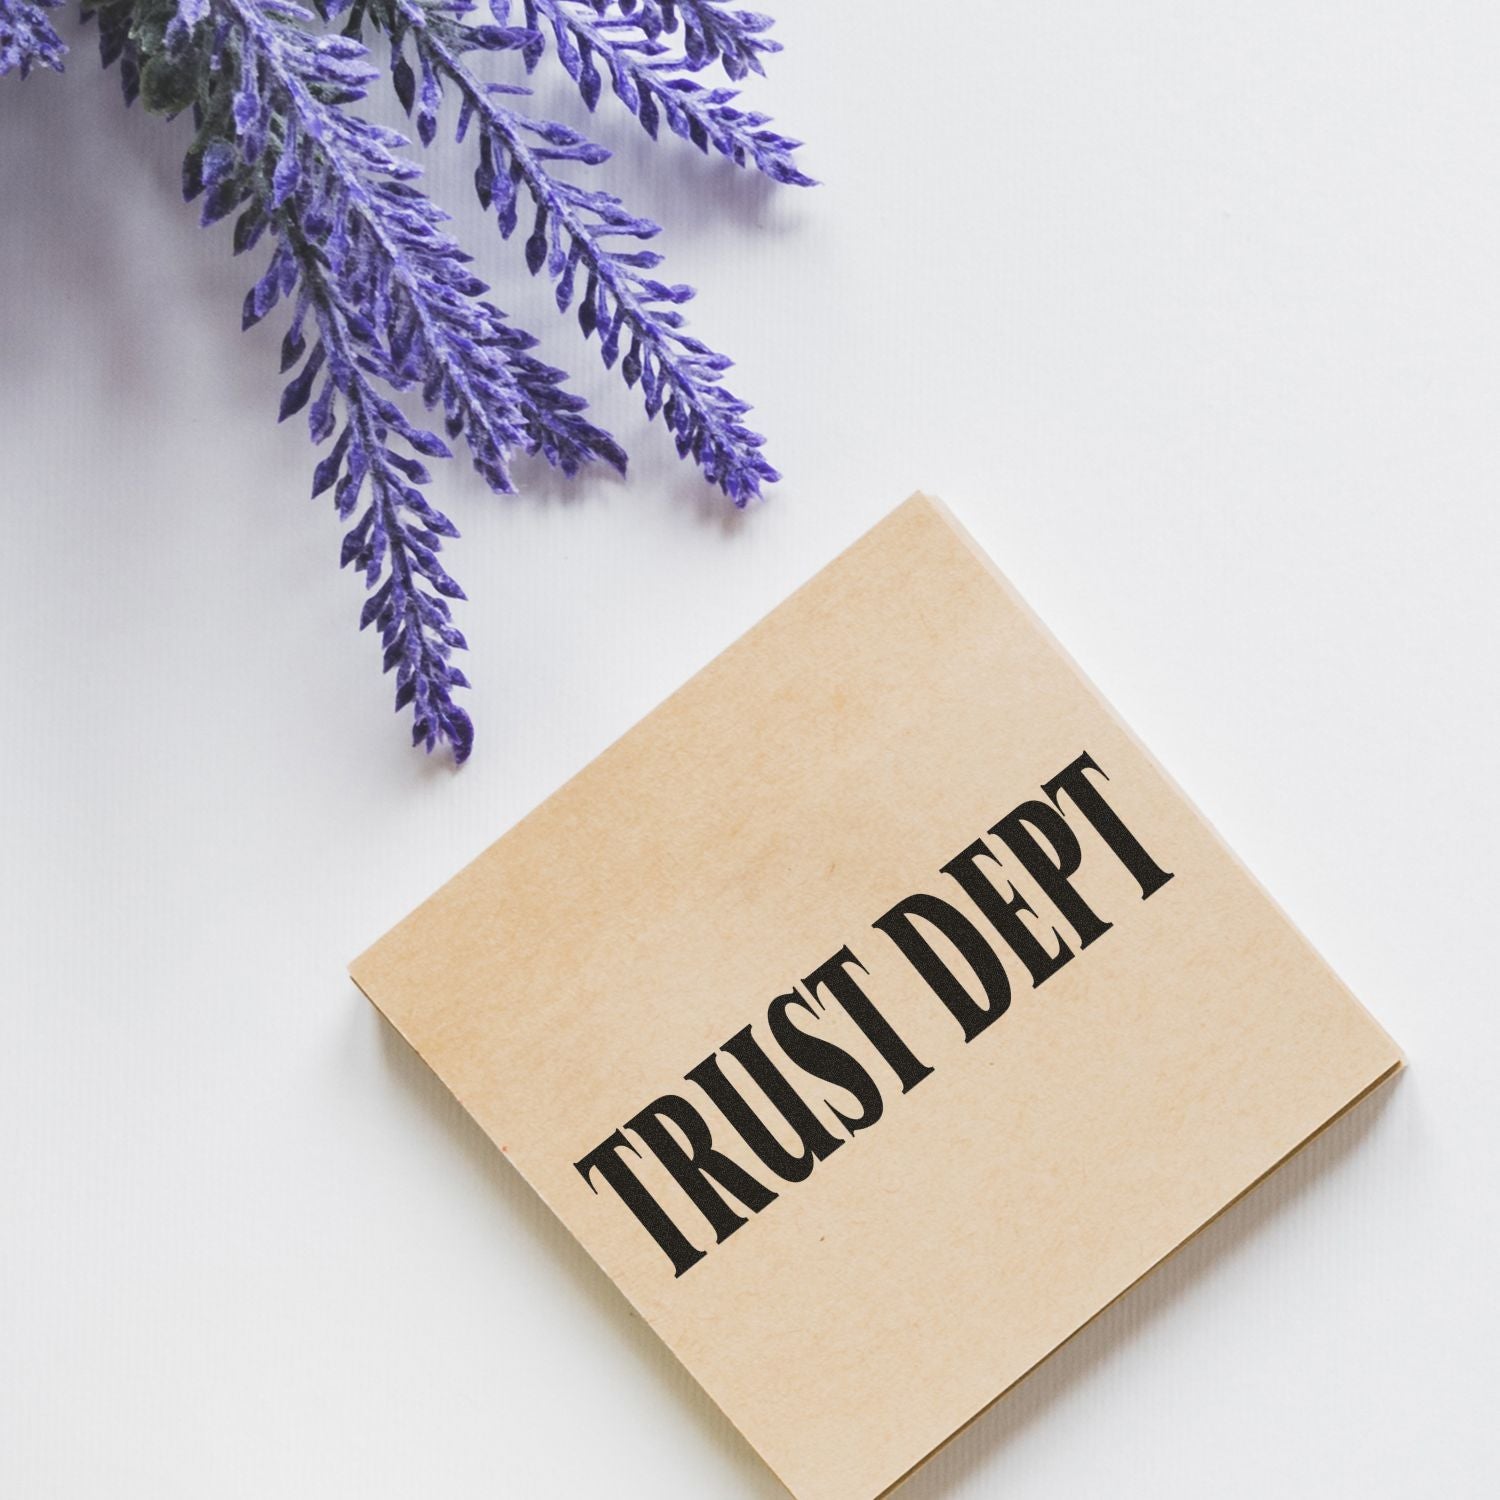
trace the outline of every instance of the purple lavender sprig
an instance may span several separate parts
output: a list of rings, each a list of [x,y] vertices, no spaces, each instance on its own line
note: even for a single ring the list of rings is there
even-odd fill
[[[508,239],[519,225],[521,191],[531,200],[532,230],[525,243],[526,262],[533,275],[545,267],[555,286],[560,312],[573,305],[580,269],[586,279],[577,315],[585,339],[597,333],[604,366],[619,364],[627,386],[641,385],[647,416],[663,413],[680,456],[691,457],[736,505],[742,506],[780,476],[760,451],[765,440],[742,421],[750,407],[721,384],[732,361],[682,331],[684,318],[677,309],[694,295],[691,286],[667,284],[649,275],[662,261],[654,251],[615,249],[610,239],[648,240],[660,232],[658,224],[629,212],[617,197],[559,178],[549,166],[558,161],[597,166],[610,154],[566,125],[532,120],[501,101],[526,91],[513,84],[484,83],[464,61],[474,34],[504,36],[533,63],[539,43],[530,29],[467,27],[451,0],[369,0],[367,15],[391,37],[393,79],[402,104],[414,117],[423,142],[431,142],[448,85],[460,99],[456,133],[460,141],[473,127],[480,143],[475,187],[482,203],[494,209],[501,234]],[[416,67],[403,51],[410,38]]]
[[[706,154],[711,147],[742,166],[752,165],[775,181],[791,185],[813,185],[792,158],[800,143],[767,128],[769,116],[736,108],[737,89],[708,88],[684,74],[700,71],[718,56],[732,79],[751,71],[763,72],[759,55],[780,48],[759,34],[771,23],[767,17],[727,10],[709,0],[633,4],[596,0],[521,0],[528,28],[551,35],[556,54],[592,112],[601,96],[602,79],[596,59],[608,70],[615,95],[654,140],[664,118],[671,132],[690,141]],[[677,56],[659,37],[673,29],[680,11],[688,43],[687,53]],[[491,8],[503,23],[511,8],[511,0],[491,0]],[[533,67],[539,51],[533,48],[526,58]]]
[[[773,23],[770,17],[758,13],[730,9],[720,0],[620,0],[619,9],[626,15],[638,14],[642,29],[650,39],[675,32],[681,18],[686,64],[696,72],[719,60],[730,79],[740,80],[750,72],[764,74],[761,56],[782,51],[780,43],[763,35]],[[602,13],[608,6],[601,2],[594,7]]]
[[[624,452],[580,415],[585,403],[560,387],[560,373],[528,354],[534,342],[480,296],[487,288],[465,268],[469,258],[438,227],[444,216],[413,184],[421,169],[397,153],[405,139],[347,111],[377,75],[357,40],[310,33],[311,13],[287,0],[196,0],[194,7],[166,4],[151,14],[116,3],[100,14],[105,61],[120,57],[126,95],[168,112],[191,103],[197,130],[184,165],[184,196],[205,198],[201,221],[212,224],[236,211],[235,252],[250,250],[268,231],[276,244],[268,268],[245,299],[244,326],[260,321],[283,296],[297,301],[282,348],[283,371],[298,370],[282,394],[282,420],[306,408],[315,443],[339,435],[314,475],[313,494],[332,489],[339,515],[354,521],[343,542],[342,563],[360,568],[371,592],[360,623],[380,627],[387,669],[397,672],[396,708],[414,707],[413,739],[429,748],[446,741],[461,762],[472,745],[472,722],[451,696],[468,681],[449,659],[464,643],[447,601],[465,596],[438,559],[442,539],[458,532],[420,489],[431,479],[420,458],[450,456],[442,439],[415,426],[379,386],[398,392],[417,388],[428,408],[441,408],[449,437],[463,436],[476,468],[496,491],[514,491],[506,459],[514,449],[539,452],[569,473],[598,456],[623,470]]]
[[[286,300],[292,311],[282,346],[282,420],[305,411],[312,441],[332,446],[315,468],[313,494],[330,491],[346,529],[341,560],[365,575],[361,628],[378,626],[399,709],[413,709],[413,741],[468,757],[474,726],[452,695],[469,684],[451,655],[465,646],[449,601],[465,597],[439,557],[457,529],[429,500],[427,459],[452,457],[445,437],[414,424],[408,410],[420,399],[495,491],[512,492],[511,455],[534,452],[569,474],[598,459],[624,473],[624,450],[583,415],[586,405],[534,351],[535,340],[495,306],[423,190],[404,138],[352,112],[378,74],[358,36],[365,18],[391,37],[393,83],[425,146],[433,141],[445,92],[458,101],[457,136],[476,130],[481,158],[475,186],[509,238],[528,199],[534,216],[524,255],[533,275],[546,265],[561,310],[570,308],[581,269],[580,325],[672,428],[678,448],[740,505],[776,476],[742,419],[748,407],[721,385],[730,361],[683,333],[680,307],[692,290],[654,280],[655,252],[617,248],[616,239],[647,240],[659,231],[613,198],[556,176],[556,163],[600,164],[609,154],[568,127],[532,119],[505,101],[530,91],[518,83],[481,81],[470,59],[513,54],[529,72],[549,48],[537,22],[550,21],[554,50],[588,97],[593,58],[602,58],[631,109],[654,134],[653,111],[677,133],[789,183],[808,180],[787,165],[794,145],[728,104],[731,94],[681,77],[716,60],[735,78],[760,69],[766,19],[707,0],[525,0],[526,26],[507,26],[503,0],[496,25],[466,25],[472,0],[357,0],[341,35],[319,25],[349,10],[351,0],[317,0],[319,16],[293,0],[95,0],[103,63],[118,63],[125,96],[169,117],[190,112],[195,132],[183,166],[184,196],[201,200],[204,225],[232,217],[235,253],[269,242],[270,262],[244,300],[246,328]],[[31,0],[0,0],[6,45]],[[0,54],[24,72],[46,49]],[[673,55],[658,38],[681,29],[687,51]]]
[[[47,18],[46,9],[58,6],[62,0],[0,0],[0,78],[16,69],[24,80],[35,66],[62,72],[67,49]]]
[[[419,488],[430,479],[421,458],[450,456],[442,439],[415,426],[375,382],[404,391],[427,371],[422,398],[443,408],[451,432],[463,432],[476,467],[496,489],[511,487],[504,458],[542,412],[530,412],[506,361],[498,312],[476,298],[485,288],[466,269],[459,247],[437,230],[439,212],[412,184],[420,169],[394,153],[405,141],[339,107],[360,99],[374,74],[354,40],[310,35],[299,26],[312,16],[287,0],[198,0],[205,12],[209,91],[183,176],[185,197],[203,196],[205,225],[240,209],[235,248],[247,251],[268,228],[277,242],[267,269],[245,300],[244,325],[259,321],[281,297],[299,294],[282,353],[283,371],[301,367],[282,393],[282,420],[306,407],[313,441],[328,441],[340,424],[334,408],[342,402],[342,430],[314,476],[313,494],[332,489],[340,518],[358,517],[345,535],[340,562],[360,568],[371,590],[359,623],[381,630],[385,668],[397,673],[396,707],[414,707],[413,740],[429,748],[446,739],[461,762],[472,748],[472,722],[451,696],[468,681],[448,658],[465,644],[447,601],[465,596],[438,559],[442,539],[458,533]],[[314,331],[310,349],[304,332],[310,313]],[[397,437],[417,456],[398,453]]]

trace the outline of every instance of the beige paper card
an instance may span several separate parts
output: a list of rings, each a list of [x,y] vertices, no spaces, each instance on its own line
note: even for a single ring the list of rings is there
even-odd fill
[[[940,505],[918,496],[895,511],[355,962],[353,975],[800,1500],[873,1500],[1281,1160],[1401,1064],[1399,1051],[1261,891]]]

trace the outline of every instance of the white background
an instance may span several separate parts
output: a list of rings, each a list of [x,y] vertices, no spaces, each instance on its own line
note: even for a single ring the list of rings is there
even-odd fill
[[[667,222],[668,271],[701,287],[693,328],[729,352],[787,480],[747,518],[725,512],[554,312],[467,197],[467,151],[439,151],[432,182],[505,304],[531,321],[634,453],[633,478],[564,485],[524,465],[525,495],[500,499],[454,463],[435,488],[465,534],[452,548],[481,740],[462,773],[406,749],[327,502],[306,500],[313,456],[299,425],[274,426],[278,323],[241,337],[238,301],[256,272],[178,201],[184,129],[124,111],[75,23],[69,74],[0,82],[0,394],[4,722],[0,745],[0,1493],[18,1498],[775,1497],[760,1463],[344,977],[345,962],[915,487],[944,495],[1122,712],[1411,1055],[1413,1068],[1072,1343],[909,1483],[902,1500],[1047,1497],[1488,1496],[1500,1493],[1496,929],[1496,481],[1500,466],[1500,11],[1491,3],[780,4],[785,53],[752,97],[806,139],[817,191],[774,190],[600,111],[629,201]]]

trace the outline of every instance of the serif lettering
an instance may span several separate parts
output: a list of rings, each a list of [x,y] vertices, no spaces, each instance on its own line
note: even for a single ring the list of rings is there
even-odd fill
[[[682,1275],[704,1258],[708,1235],[720,1244],[775,1201],[783,1189],[809,1179],[819,1163],[880,1122],[889,1104],[929,1079],[935,1069],[915,1054],[867,991],[868,970],[847,944],[768,1005],[763,1028],[749,1023],[683,1076],[696,1093],[669,1092],[653,1100],[574,1164],[591,1190],[612,1192]],[[872,924],[897,950],[960,1029],[965,1043],[976,1043],[1008,1012],[1017,985],[1039,987],[1108,932],[1114,924],[1085,900],[1074,881],[1085,859],[1078,832],[1086,824],[1138,885],[1146,900],[1172,879],[1115,811],[1100,785],[1109,779],[1086,752],[1041,786],[1043,796],[1023,801],[940,868],[981,916],[983,927],[945,896],[918,892],[899,901]],[[833,1006],[848,1017],[879,1060],[874,1070],[818,1031],[819,1017]],[[758,1163],[753,1172],[721,1149],[699,1099],[706,1101]],[[747,1100],[736,1077],[748,1079],[780,1117],[800,1149],[789,1149]],[[644,1184],[635,1167],[645,1153],[653,1157],[680,1191],[666,1204]],[[848,1099],[823,1102],[826,1116],[803,1097],[811,1081],[834,1086]],[[1006,870],[1024,871],[1026,885],[1044,898],[1040,909],[1016,889]],[[937,935],[963,960],[967,983],[932,939]]]

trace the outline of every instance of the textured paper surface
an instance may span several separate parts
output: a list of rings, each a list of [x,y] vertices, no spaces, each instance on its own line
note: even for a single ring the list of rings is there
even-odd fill
[[[919,496],[899,508],[356,961],[352,974],[801,1500],[870,1500],[890,1487],[1083,1324],[1401,1062],[1399,1053],[1108,709],[941,505]],[[574,1165],[661,1095],[677,1093],[700,1109],[718,1148],[778,1196],[723,1240],[632,1132],[638,1180],[704,1256],[683,1273],[597,1174],[589,1184]],[[1057,803],[1081,849],[1071,886],[1110,929],[1087,944],[989,828],[1085,753],[1102,769],[1091,781],[1170,880],[1150,892],[1065,797]],[[871,1041],[838,1006],[797,1012],[798,1028],[843,1047],[880,1086],[882,1118],[852,1133],[837,1118],[857,1115],[850,1092],[791,1067],[767,1035],[767,1007],[847,944],[861,961],[860,986],[929,1073],[906,1092]],[[841,1144],[800,1183],[777,1178],[684,1075],[747,1026]],[[917,891],[942,898],[989,938],[1011,978],[1010,1008],[971,1040],[876,919]],[[1029,929],[1052,951],[1066,941],[1074,956],[1038,985],[942,865],[984,838],[992,883],[1030,901]],[[798,1143],[733,1060],[723,1070],[792,1151]],[[978,1000],[978,980],[941,940],[932,945]]]

